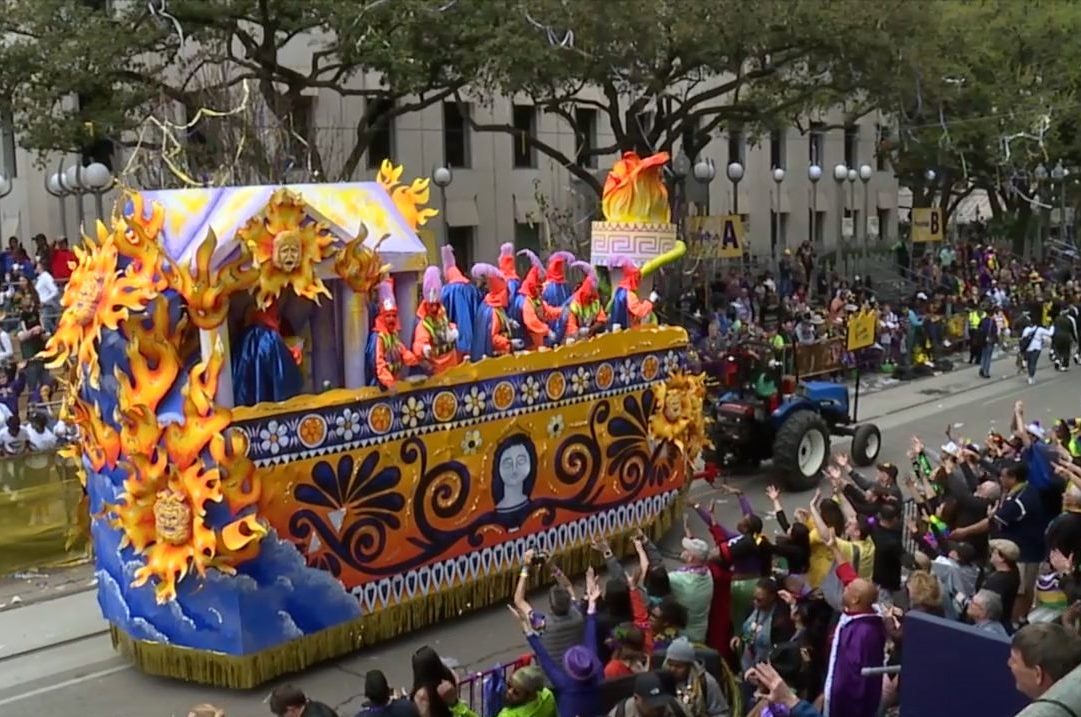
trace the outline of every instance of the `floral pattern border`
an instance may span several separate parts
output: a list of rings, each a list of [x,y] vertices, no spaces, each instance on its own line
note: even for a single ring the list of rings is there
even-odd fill
[[[575,364],[460,384],[439,386],[397,395],[385,395],[346,405],[294,412],[235,423],[249,438],[249,456],[257,466],[277,465],[343,450],[351,450],[442,430],[486,422],[497,418],[524,414],[629,393],[656,384],[684,367],[685,355],[676,350],[637,353],[625,357]]]
[[[549,529],[451,559],[431,564],[386,578],[371,581],[352,589],[352,594],[360,600],[362,610],[367,613],[477,579],[520,564],[525,551],[530,548],[552,554],[586,543],[592,536],[600,534],[607,535],[647,524],[669,507],[678,495],[678,491],[670,491],[633,502]]]

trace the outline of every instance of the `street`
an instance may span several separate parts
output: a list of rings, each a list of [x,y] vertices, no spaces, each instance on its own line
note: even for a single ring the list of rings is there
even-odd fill
[[[144,676],[113,653],[92,592],[79,592],[61,598],[0,612],[0,715],[33,714],[74,714],[117,717],[184,716],[192,705],[208,702],[223,708],[229,717],[256,717],[270,714],[263,701],[272,684],[250,692],[229,692]],[[993,380],[983,382],[970,367],[874,393],[861,402],[861,419],[875,421],[882,430],[884,446],[880,457],[907,469],[906,451],[911,435],[921,434],[931,449],[945,443],[944,429],[952,425],[954,436],[982,441],[990,428],[1006,431],[1015,400],[1025,401],[1026,417],[1049,427],[1056,418],[1081,415],[1081,369],[1056,374],[1045,364],[1034,387],[1014,375],[1012,356],[996,361]],[[311,697],[336,707],[342,715],[352,715],[362,707],[364,673],[371,669],[383,669],[393,686],[409,686],[411,653],[426,643],[472,672],[519,656],[527,650],[518,628],[503,607],[495,607],[396,640],[289,678]],[[706,501],[720,497],[721,519],[733,524],[738,511],[737,503],[702,482],[692,489],[693,500]],[[760,513],[768,509],[763,479],[751,476],[733,479]],[[782,496],[787,511],[811,498],[807,493]],[[847,450],[848,440],[835,439],[834,450]]]

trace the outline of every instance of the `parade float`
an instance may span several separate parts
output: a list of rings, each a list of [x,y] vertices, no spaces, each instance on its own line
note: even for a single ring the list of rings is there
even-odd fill
[[[619,547],[640,527],[656,535],[677,517],[690,463],[704,447],[702,379],[683,372],[687,337],[681,328],[659,326],[605,333],[564,346],[464,363],[437,375],[401,381],[389,390],[368,385],[363,359],[376,287],[391,277],[405,335],[410,335],[427,253],[415,230],[431,218],[426,179],[399,185],[401,170],[385,163],[377,182],[127,192],[108,225],[85,237],[63,298],[64,313],[46,351],[54,370],[68,371],[68,413],[82,431],[76,453],[87,493],[100,605],[116,647],[146,673],[242,689],[507,598],[527,547],[547,553],[569,573],[589,565],[591,536],[606,535]],[[236,405],[246,390],[234,380],[247,358],[233,356],[252,315],[272,308],[288,321],[304,384],[301,394],[280,402]],[[667,218],[667,198],[655,164],[609,188],[605,203],[620,202],[622,218],[648,224]]]

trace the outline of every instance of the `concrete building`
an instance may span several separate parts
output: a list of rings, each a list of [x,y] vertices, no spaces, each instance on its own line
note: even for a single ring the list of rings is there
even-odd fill
[[[811,130],[803,135],[794,127],[752,141],[739,135],[718,134],[699,155],[714,160],[717,176],[707,187],[690,176],[685,180],[685,195],[696,213],[730,214],[737,196],[724,171],[731,161],[741,161],[745,173],[738,185],[738,209],[746,221],[750,252],[764,260],[813,236],[822,251],[835,247],[841,234],[841,213],[851,212],[858,242],[863,241],[865,188],[869,215],[878,222],[880,237],[870,242],[891,245],[897,236],[897,182],[890,169],[873,154],[882,117],[870,115],[849,129]],[[442,103],[397,118],[386,132],[379,134],[353,178],[372,179],[384,155],[405,166],[405,178],[430,174],[434,167],[451,167],[454,177],[443,195],[433,182],[431,206],[447,208],[445,218],[433,220],[425,237],[435,244],[447,240],[456,247],[461,263],[494,259],[500,241],[515,241],[521,248],[541,245],[541,203],[566,208],[585,233],[597,205],[591,191],[551,159],[518,145],[509,134],[473,131],[456,103]],[[74,198],[67,197],[63,217],[58,199],[46,192],[46,178],[76,160],[53,157],[42,166],[7,133],[0,133],[0,169],[12,180],[13,192],[0,200],[0,229],[4,238],[15,235],[26,242],[35,234],[76,236],[78,223]],[[310,99],[311,120],[326,166],[335,166],[349,150],[355,119],[363,108],[362,100],[323,93]],[[564,120],[502,98],[466,107],[478,123],[504,123],[524,127],[573,158],[577,137]],[[866,163],[875,171],[869,182],[835,182],[834,166],[842,163],[857,168]],[[598,117],[589,141],[603,147],[613,139]],[[598,159],[592,169],[602,179],[615,156]],[[823,168],[815,189],[807,174],[812,162]],[[93,197],[85,196],[85,216],[95,218]],[[777,166],[786,171],[778,186],[770,171]],[[839,118],[823,116],[820,124],[839,124]],[[105,210],[108,215],[113,195],[105,195]],[[127,159],[118,156],[113,166],[123,168]],[[779,207],[776,225],[772,214]]]

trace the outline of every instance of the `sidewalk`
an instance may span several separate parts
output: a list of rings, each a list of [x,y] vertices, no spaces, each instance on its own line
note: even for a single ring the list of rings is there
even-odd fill
[[[10,609],[29,605],[46,600],[51,600],[95,588],[97,583],[92,562],[69,567],[22,571],[0,577],[0,615]],[[0,629],[0,636],[5,632]]]

